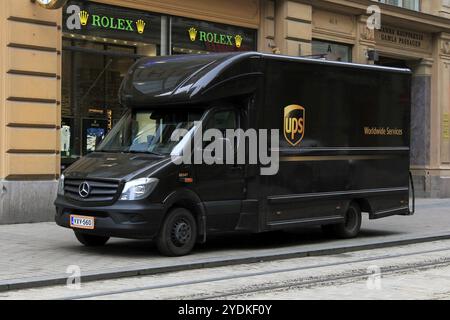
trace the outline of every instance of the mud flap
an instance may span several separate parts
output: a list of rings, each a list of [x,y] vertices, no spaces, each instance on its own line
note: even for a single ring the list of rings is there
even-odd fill
[[[415,191],[413,178],[411,170],[409,173],[410,187],[410,194],[408,206],[409,210],[408,211],[408,215],[414,215],[415,213]]]

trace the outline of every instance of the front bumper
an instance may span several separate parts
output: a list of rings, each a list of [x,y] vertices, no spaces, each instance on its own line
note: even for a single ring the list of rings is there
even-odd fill
[[[152,239],[156,237],[158,233],[165,214],[165,207],[161,204],[152,204],[145,201],[119,201],[112,205],[103,207],[78,205],[68,201],[59,195],[55,202],[56,210],[55,220],[58,225],[66,228],[70,228],[70,218],[71,214],[92,217],[94,217],[95,223],[95,230],[74,229],[84,233],[101,236],[112,237],[135,239]]]

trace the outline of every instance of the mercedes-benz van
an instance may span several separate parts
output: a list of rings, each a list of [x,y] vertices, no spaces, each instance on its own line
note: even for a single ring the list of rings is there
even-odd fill
[[[120,102],[128,110],[95,151],[69,167],[61,176],[56,203],[56,222],[61,226],[73,229],[79,241],[88,246],[102,246],[112,237],[155,240],[161,253],[171,256],[187,255],[197,242],[205,242],[209,234],[230,231],[263,232],[309,225],[321,225],[324,231],[341,238],[356,237],[361,227],[361,212],[367,212],[370,219],[411,214],[409,165],[410,155],[411,74],[409,70],[270,55],[250,52],[146,58],[137,61],[129,71],[120,90]],[[252,141],[249,133],[239,143],[248,154],[267,148],[267,155],[276,155],[276,170],[269,174],[261,174],[266,162],[241,162],[213,164],[174,160],[183,153],[193,153],[208,146],[202,142],[200,146],[192,144],[196,131],[214,129],[224,133],[233,130],[261,132],[268,129],[272,135],[279,133],[275,141],[269,138],[266,144]],[[228,148],[232,141],[224,137],[220,142],[233,157],[235,150]],[[173,138],[177,131],[186,133],[179,140]]]

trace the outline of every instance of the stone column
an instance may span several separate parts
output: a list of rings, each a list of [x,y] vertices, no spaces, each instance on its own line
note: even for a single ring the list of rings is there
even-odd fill
[[[413,71],[412,87],[411,131],[411,167],[413,175],[416,193],[417,197],[431,197],[431,189],[429,171],[431,159],[431,95],[432,83],[433,63],[433,59],[422,59],[419,63],[410,66]]]
[[[1,0],[0,5],[0,23],[1,27],[0,44],[0,193],[0,223],[11,223],[45,221],[51,220],[54,215],[53,201],[55,196],[56,180],[59,174],[60,159],[59,154],[60,98],[61,46],[61,10],[55,11],[43,9],[29,0]]]
[[[438,167],[438,170],[433,171],[433,178],[431,181],[431,194],[440,197],[450,197],[450,33],[441,33],[437,39],[435,54],[436,65],[433,85],[436,87],[433,104],[435,112],[432,124],[432,128],[436,128],[433,133],[431,142],[437,152],[432,155],[432,163]]]
[[[437,83],[438,87],[437,89],[438,93],[436,101],[439,109],[440,123],[440,129],[439,133],[440,137],[439,141],[440,143],[440,157],[439,161],[442,169],[450,171],[450,115],[450,34],[441,34],[440,38],[438,41],[438,56],[437,60],[438,66]]]
[[[311,55],[312,51],[311,47],[312,33],[312,6],[310,5],[284,0],[278,0],[275,4],[275,41],[276,45],[280,50],[282,54],[294,56],[306,56]]]
[[[450,197],[450,34],[436,34],[432,59],[423,60],[415,69],[413,81],[412,148],[412,170],[415,177],[417,196],[444,198]]]
[[[258,52],[272,53],[276,52],[275,35],[275,1],[271,0],[261,0],[261,21],[259,35],[259,41]]]
[[[433,63],[433,59],[423,59],[417,64],[410,66],[413,71],[412,86],[412,99],[411,122],[411,167],[417,170],[426,169],[430,163],[430,143],[431,97],[431,80]]]
[[[4,56],[6,52],[6,34],[3,30],[5,30],[6,21],[6,1],[2,1],[0,4],[0,30],[2,30],[0,33],[0,218],[2,215],[2,200],[4,193],[2,181],[5,175],[4,171],[5,169],[5,157],[4,144],[6,132],[5,131],[5,114],[6,116],[5,107],[5,91],[4,93],[5,85],[4,86],[6,74],[4,70]]]
[[[368,50],[375,50],[375,31],[368,28],[367,25],[368,16],[359,16],[357,20],[357,24],[356,41],[353,51],[353,62],[361,64],[369,64],[368,58],[367,54]]]

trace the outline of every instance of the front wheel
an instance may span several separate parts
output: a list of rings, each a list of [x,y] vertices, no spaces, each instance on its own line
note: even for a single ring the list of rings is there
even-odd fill
[[[359,234],[361,227],[362,220],[361,211],[360,207],[355,203],[351,203],[345,215],[344,222],[339,224],[327,225],[322,226],[324,233],[340,238],[345,239],[354,238]]]
[[[108,241],[110,237],[104,237],[86,234],[78,231],[74,231],[76,237],[80,243],[88,247],[97,247],[105,245]]]
[[[161,254],[168,256],[181,256],[189,254],[192,250],[196,242],[197,236],[197,225],[194,217],[191,212],[183,208],[176,208],[169,212],[162,226],[159,234],[156,240],[157,247]]]

